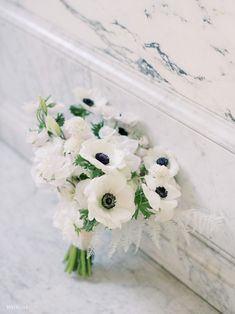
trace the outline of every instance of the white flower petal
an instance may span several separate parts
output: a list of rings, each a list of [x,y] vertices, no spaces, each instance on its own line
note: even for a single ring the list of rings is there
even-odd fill
[[[165,209],[160,209],[159,213],[156,214],[155,219],[156,221],[165,222],[171,220],[174,216],[174,209],[172,208],[167,208]]]
[[[172,185],[166,184],[168,185],[165,185],[166,190],[168,191],[167,200],[174,200],[180,197],[181,195],[181,191],[180,193],[179,189]]]
[[[143,184],[142,185],[143,191],[149,203],[153,210],[158,211],[160,206],[160,199],[159,195],[148,188],[147,185]]]
[[[99,137],[102,139],[109,139],[114,135],[117,133],[116,130],[108,126],[104,126],[100,129],[99,133]]]
[[[80,209],[86,209],[88,205],[87,202],[87,197],[84,192],[87,187],[90,183],[91,180],[90,179],[86,179],[79,182],[76,186],[76,188],[74,198],[77,202]]]
[[[106,173],[117,172],[117,169],[121,169],[125,167],[124,157],[124,153],[116,148],[115,145],[113,145],[104,140],[100,139],[95,139],[97,140],[88,140],[83,143],[81,147],[80,155],[85,159],[101,170]],[[101,162],[95,158],[95,157],[97,153],[103,153],[109,157],[109,162],[106,166]]]
[[[88,202],[89,220],[94,218],[108,228],[113,229],[120,227],[122,223],[126,222],[131,219],[135,211],[134,196],[134,192],[132,188],[128,186],[126,181],[124,177],[119,175],[115,176],[111,175],[104,175],[100,177],[93,179],[90,183],[86,188],[84,192],[87,197]],[[114,196],[116,201],[114,206],[112,208],[108,209],[103,206],[101,201],[103,197],[106,193],[110,193]]]

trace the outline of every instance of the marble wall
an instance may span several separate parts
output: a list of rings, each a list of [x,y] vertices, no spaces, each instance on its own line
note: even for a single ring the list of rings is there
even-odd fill
[[[188,121],[183,121],[172,116],[172,111],[181,116],[182,110],[181,105],[188,109],[188,102],[169,92],[169,87],[165,88],[168,83],[160,81],[147,73],[152,68],[147,66],[139,79],[137,64],[119,61],[123,73],[120,76],[115,64],[110,62],[115,56],[104,58],[102,53],[113,49],[120,52],[119,44],[114,44],[101,34],[107,32],[109,36],[114,36],[103,23],[95,23],[87,18],[81,20],[71,16],[71,10],[63,5],[68,2],[48,1],[55,6],[55,13],[48,9],[43,10],[44,1],[39,2],[15,1],[17,7],[5,6],[6,1],[0,0],[0,68],[0,93],[1,97],[0,116],[0,136],[29,160],[30,156],[24,138],[24,133],[27,126],[27,120],[21,109],[21,104],[34,99],[40,94],[45,95],[52,94],[56,99],[67,103],[74,101],[71,91],[76,85],[93,86],[100,88],[104,95],[116,106],[123,110],[134,111],[143,121],[142,125],[151,136],[153,141],[169,148],[174,152],[182,168],[178,178],[183,190],[185,207],[196,207],[205,212],[222,213],[225,218],[225,223],[221,232],[208,239],[201,235],[192,240],[193,245],[187,248],[181,239],[177,239],[181,254],[176,257],[165,234],[163,240],[165,250],[160,252],[151,250],[146,239],[145,245],[147,252],[192,288],[225,313],[231,313],[235,307],[233,299],[234,287],[234,268],[235,246],[231,239],[235,238],[235,216],[233,207],[235,178],[231,173],[235,167],[233,132],[235,127],[225,119],[220,125],[222,114],[215,107],[209,107],[208,102],[201,104],[211,111],[205,120],[206,109],[201,111],[201,105],[194,103],[195,109],[191,110],[191,127],[187,126]],[[188,84],[204,97],[193,82],[204,82],[191,77],[186,78],[171,71],[163,66],[161,76],[170,83],[170,75],[175,78],[170,84],[178,80]],[[206,126],[212,122],[221,127],[217,130],[220,137],[214,141]],[[48,20],[48,14],[54,14],[50,19],[56,24],[62,21],[58,29],[28,12],[33,10],[37,14]],[[129,43],[126,37],[132,35],[115,23],[111,27],[119,27],[120,34],[116,37]],[[148,79],[157,95],[151,94],[143,86]],[[194,131],[198,122],[204,125],[203,132]],[[96,1],[99,5],[96,14],[108,7],[100,4],[104,1]],[[89,42],[94,44],[94,52],[90,55]],[[230,131],[229,145],[223,140]],[[161,104],[157,97],[164,90]],[[133,68],[132,76],[128,76],[129,67]],[[105,46],[101,49],[98,45],[98,40]],[[64,23],[69,16],[72,23]],[[74,38],[76,34],[85,38]],[[135,53],[141,54],[137,47]],[[172,100],[172,108],[168,105]],[[126,15],[123,10],[121,17]],[[93,8],[89,14],[94,14]],[[162,59],[169,61],[166,56]],[[193,100],[197,100],[192,93]],[[139,5],[137,1],[136,11]],[[134,89],[133,80],[136,84]],[[142,92],[137,93],[136,89]]]

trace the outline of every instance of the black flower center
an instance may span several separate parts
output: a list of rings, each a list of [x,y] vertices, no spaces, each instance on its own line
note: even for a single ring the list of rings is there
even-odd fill
[[[168,192],[164,187],[160,187],[160,186],[156,188],[155,192],[162,198],[166,198],[168,194]]]
[[[110,161],[108,155],[107,155],[103,153],[97,153],[95,156],[95,158],[103,164],[105,165],[109,164]]]
[[[128,136],[128,133],[124,128],[120,127],[118,129],[119,134],[124,136]]]
[[[91,99],[87,98],[83,98],[83,102],[90,107],[92,107],[94,105],[94,101]]]
[[[169,162],[169,160],[168,159],[164,157],[161,157],[157,159],[156,162],[158,165],[163,166],[167,166]]]
[[[109,193],[107,193],[103,195],[101,202],[103,207],[107,209],[111,209],[111,208],[115,207],[116,202],[116,198],[113,194]]]

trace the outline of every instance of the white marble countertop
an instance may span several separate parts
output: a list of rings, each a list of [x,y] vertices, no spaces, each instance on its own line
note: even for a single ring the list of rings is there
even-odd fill
[[[125,255],[117,255],[110,260],[106,259],[102,252],[98,252],[95,261],[93,277],[86,281],[79,280],[75,276],[69,277],[63,270],[62,259],[67,245],[62,241],[60,233],[52,227],[51,221],[54,210],[55,200],[52,195],[47,192],[36,189],[30,177],[30,166],[24,159],[11,150],[0,141],[1,159],[0,167],[1,179],[0,184],[1,202],[0,219],[1,223],[0,234],[0,313],[5,314],[13,311],[17,313],[49,314],[98,313],[150,313],[209,314],[218,313],[205,302],[159,266],[143,253],[139,252],[135,255],[131,252]]]
[[[195,102],[195,106],[201,107],[231,122],[235,123],[235,105],[233,92],[235,79],[235,38],[234,34],[235,20],[235,2],[231,0],[183,0],[179,1],[169,0],[160,0],[130,1],[120,0],[110,5],[110,1],[106,0],[93,1],[61,0],[40,1],[24,0],[0,0],[4,3],[11,2],[24,10],[42,18],[58,28],[62,33],[91,48],[93,53],[101,53],[108,63],[119,62],[124,70],[129,69],[156,85],[165,87],[174,93],[180,94]]]

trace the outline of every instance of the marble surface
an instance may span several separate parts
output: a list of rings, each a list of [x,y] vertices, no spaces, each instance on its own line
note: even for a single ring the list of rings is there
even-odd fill
[[[192,246],[187,247],[180,243],[181,247],[179,257],[175,256],[173,250],[165,240],[164,245],[164,251],[157,256],[153,251],[151,255],[188,285],[225,313],[233,313],[234,307],[234,267],[235,245],[231,240],[234,236],[234,228],[235,214],[233,209],[235,177],[231,175],[231,171],[235,166],[234,154],[192,129],[169,116],[170,112],[166,113],[158,110],[154,105],[153,101],[150,103],[135,95],[128,84],[125,89],[116,84],[101,71],[95,72],[94,63],[87,69],[87,65],[76,51],[72,51],[65,40],[62,45],[55,46],[54,37],[48,37],[54,30],[46,33],[43,25],[37,23],[37,29],[31,20],[20,20],[21,15],[5,19],[5,14],[1,12],[0,25],[0,65],[1,69],[0,80],[5,84],[0,84],[1,105],[0,110],[0,136],[29,160],[31,151],[25,144],[25,131],[29,124],[21,108],[22,104],[36,98],[39,94],[44,95],[52,94],[58,100],[67,103],[74,101],[71,91],[77,85],[98,87],[114,106],[130,111],[134,109],[137,116],[141,117],[141,125],[151,137],[154,143],[158,143],[167,147],[174,152],[182,168],[178,178],[183,190],[185,207],[195,207],[207,212],[222,213],[226,218],[225,225],[222,231],[209,240],[202,237],[193,242]],[[39,204],[44,199],[41,193],[37,200]],[[223,133],[224,129],[218,129],[218,133]],[[145,240],[145,249],[149,240]],[[170,99],[166,98],[162,105]],[[174,265],[170,261],[174,259]],[[194,116],[195,111],[191,111]]]
[[[124,71],[128,68],[143,76],[154,84],[159,85],[184,96],[194,101],[196,106],[205,108],[234,124],[235,118],[235,107],[233,91],[235,79],[235,39],[234,35],[235,19],[235,3],[231,0],[183,0],[179,1],[169,0],[161,0],[129,1],[121,0],[110,5],[110,1],[106,0],[91,1],[61,0],[40,1],[24,0],[4,0],[10,2],[50,22],[50,24],[55,25],[67,35],[88,46],[95,52],[100,53],[106,57],[106,61],[112,64],[115,60],[123,66]]]
[[[206,303],[169,274],[142,252],[136,254],[132,252],[115,256],[111,260],[107,260],[102,252],[98,252],[95,261],[93,277],[86,281],[80,280],[63,272],[62,260],[66,245],[62,240],[59,231],[52,227],[52,217],[54,210],[55,200],[52,194],[47,191],[37,190],[30,176],[29,165],[22,156],[18,155],[10,149],[4,143],[0,142],[1,159],[0,168],[0,183],[1,203],[0,218],[1,222],[0,235],[0,272],[1,276],[0,287],[0,314],[12,312],[21,313],[44,314],[103,313],[141,313],[176,314],[201,313],[206,314],[219,313]]]

